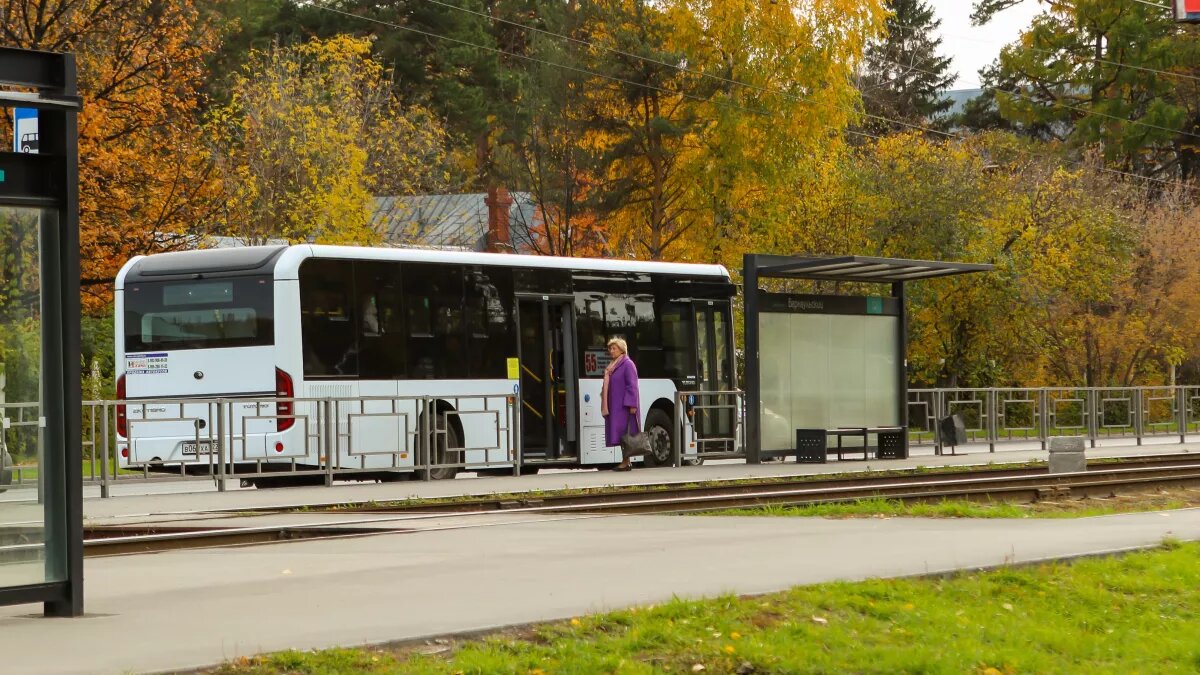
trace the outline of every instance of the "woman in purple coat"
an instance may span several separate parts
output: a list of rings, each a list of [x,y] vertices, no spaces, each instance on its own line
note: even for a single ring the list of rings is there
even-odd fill
[[[601,411],[605,421],[606,446],[617,446],[621,444],[621,436],[627,433],[632,434],[640,432],[640,406],[637,367],[627,354],[628,348],[624,339],[614,337],[607,342],[608,352],[612,360],[605,370],[601,396]],[[620,471],[632,470],[629,457],[623,454],[621,463],[614,469]]]

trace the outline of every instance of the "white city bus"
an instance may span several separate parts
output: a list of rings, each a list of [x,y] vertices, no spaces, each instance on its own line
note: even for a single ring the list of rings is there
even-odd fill
[[[605,445],[599,402],[608,336],[625,337],[639,370],[643,425],[653,440],[646,464],[670,462],[676,392],[730,390],[735,386],[731,301],[736,289],[722,266],[421,250],[301,245],[188,251],[130,259],[116,278],[115,344],[118,398],[130,402],[117,410],[119,461],[124,466],[209,465],[214,421],[210,399],[235,399],[227,424],[236,438],[232,462],[281,462],[310,467],[322,466],[313,432],[315,404],[304,399],[363,400],[340,411],[337,460],[347,469],[410,473],[420,464],[405,448],[415,410],[398,410],[396,399],[437,396],[438,429],[447,429],[447,447],[468,449],[457,461],[495,467],[515,456],[497,430],[504,401],[520,406],[519,443],[524,468],[607,466],[619,461],[619,448]],[[700,437],[729,437],[730,415],[699,414],[695,427]],[[431,471],[435,478],[453,478],[456,468]],[[299,399],[263,407],[262,399]],[[166,399],[194,400],[188,405],[162,403]]]

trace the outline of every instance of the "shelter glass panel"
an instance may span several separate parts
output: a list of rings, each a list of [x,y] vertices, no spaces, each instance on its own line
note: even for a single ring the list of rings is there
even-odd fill
[[[0,410],[4,418],[0,430],[0,492],[4,493],[0,506],[0,527],[5,543],[0,548],[0,588],[65,580],[65,570],[47,557],[46,515],[54,500],[46,499],[43,506],[38,482],[39,470],[44,453],[44,431],[47,424],[62,424],[62,420],[46,420],[42,407],[41,358],[41,304],[42,282],[39,269],[41,214],[38,210],[0,207],[0,323],[0,343],[3,347],[3,356],[0,360]]]
[[[794,449],[795,430],[801,428],[875,427],[896,425],[899,410],[896,353],[899,317],[826,314],[761,313],[760,318],[762,366],[761,375],[762,449],[767,452]]]

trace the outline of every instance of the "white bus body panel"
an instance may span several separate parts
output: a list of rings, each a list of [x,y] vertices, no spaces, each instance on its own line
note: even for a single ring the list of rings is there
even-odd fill
[[[579,379],[579,403],[581,426],[580,443],[580,465],[610,464],[620,462],[622,458],[620,446],[607,446],[604,429],[604,419],[601,413],[601,396],[603,380],[597,378]],[[677,388],[674,382],[668,379],[639,379],[639,398],[641,409],[640,429],[644,430],[647,417],[651,408],[656,402],[663,401],[672,406]]]
[[[454,410],[447,415],[458,418],[463,430],[464,459],[468,466],[492,463],[494,469],[512,465],[514,451],[512,442],[514,405],[510,400],[517,384],[516,380],[475,380],[327,381],[315,380],[303,382],[300,396],[307,398],[332,399],[336,412],[337,454],[334,458],[336,468],[374,469],[415,468],[417,435],[421,428],[421,400],[412,398],[428,396],[447,402]],[[300,410],[321,404],[304,402],[297,405]],[[310,434],[316,434],[314,414]]]
[[[215,436],[217,431],[217,406],[213,399],[252,396],[268,399],[274,396],[275,375],[273,346],[188,350],[126,354],[121,365],[126,381],[130,461],[135,464],[156,460],[167,462],[192,461],[206,465],[209,461],[202,445],[185,454],[184,445]],[[226,436],[232,435],[235,460],[244,455],[248,461],[266,456],[266,436],[278,434],[273,402],[233,402],[226,420]],[[207,399],[192,403],[166,401],[185,397]]]
[[[126,395],[127,437],[118,437],[118,462],[120,466],[138,465],[152,461],[206,465],[216,460],[207,452],[212,444],[204,442],[217,437],[216,404],[214,398],[249,398],[244,402],[232,402],[226,417],[224,435],[232,442],[232,460],[236,462],[274,458],[284,460],[303,455],[306,444],[300,419],[290,431],[279,432],[274,403],[268,401],[275,396],[276,345],[244,347],[126,352],[124,322],[124,274],[140,257],[128,262],[118,275],[114,303],[116,335],[116,375],[125,377]],[[277,308],[298,307],[297,282],[275,282],[273,292]],[[167,400],[185,398],[205,399],[195,402]],[[276,342],[282,328],[276,324]],[[277,443],[283,443],[283,451],[277,450]],[[298,345],[295,363],[299,363]]]

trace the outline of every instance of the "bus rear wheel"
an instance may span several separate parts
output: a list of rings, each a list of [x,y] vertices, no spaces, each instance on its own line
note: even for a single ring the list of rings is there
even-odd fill
[[[437,430],[446,432],[436,434],[437,442],[434,451],[433,464],[460,464],[463,460],[462,441],[454,427],[450,425],[447,416],[439,413],[437,420]],[[445,480],[454,479],[460,470],[457,466],[431,468],[428,471],[419,468],[416,472],[415,477],[425,481],[427,472],[429,480]]]
[[[670,418],[667,413],[659,409],[653,409],[648,413],[645,425],[645,433],[650,437],[650,451],[645,455],[643,462],[646,467],[654,467],[671,466],[673,457],[671,425]]]

